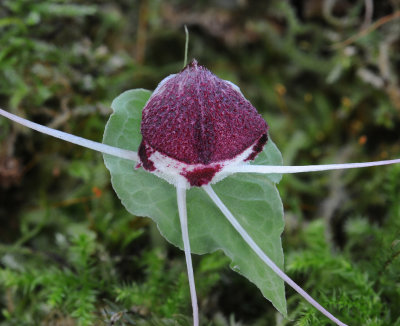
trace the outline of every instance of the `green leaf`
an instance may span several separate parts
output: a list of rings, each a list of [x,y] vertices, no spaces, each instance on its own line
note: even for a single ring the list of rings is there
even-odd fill
[[[258,287],[266,298],[286,317],[286,305],[283,281],[256,256],[201,188],[191,188],[187,193],[189,234],[192,252],[196,254],[210,253],[220,249],[232,259],[231,268],[246,277]],[[280,175],[237,174],[226,178],[213,186],[214,190],[255,241],[279,267],[283,269],[283,253],[280,237],[284,227],[282,202],[275,185],[280,179]],[[136,170],[132,161],[117,158],[104,154],[105,163],[110,172],[113,187],[126,209],[134,215],[150,217],[156,222],[161,233],[168,241],[183,249],[176,200],[176,189],[165,181],[140,168]],[[113,101],[112,107],[114,111],[109,120],[105,129],[103,142],[118,147],[137,151],[141,138],[140,130],[141,112],[151,94],[148,90],[138,89],[124,92]],[[282,155],[270,139],[262,152],[254,163],[282,165]]]

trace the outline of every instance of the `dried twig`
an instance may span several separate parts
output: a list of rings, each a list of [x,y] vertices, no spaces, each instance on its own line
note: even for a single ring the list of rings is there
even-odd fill
[[[388,15],[383,17],[378,20],[367,28],[362,30],[358,33],[349,38],[343,42],[337,43],[332,46],[334,49],[338,49],[349,45],[353,43],[359,39],[367,35],[373,31],[377,29],[383,25],[393,20],[400,18],[400,10]]]

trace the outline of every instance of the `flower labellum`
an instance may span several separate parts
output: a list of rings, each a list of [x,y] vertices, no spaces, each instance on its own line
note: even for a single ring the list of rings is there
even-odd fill
[[[144,107],[142,115],[141,132],[143,137],[139,150],[140,166],[175,185],[178,179],[184,177],[187,187],[194,186],[201,186],[219,181],[228,175],[223,169],[228,166],[243,164],[254,159],[262,150],[268,139],[267,133],[268,125],[257,111],[243,95],[238,87],[232,83],[219,78],[193,60],[180,73],[169,76],[162,80]]]

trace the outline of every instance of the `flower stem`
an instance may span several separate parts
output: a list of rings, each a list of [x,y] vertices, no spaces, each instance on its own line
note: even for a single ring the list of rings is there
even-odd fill
[[[188,52],[189,38],[189,34],[188,29],[186,25],[184,25],[185,35],[185,46],[184,61],[183,68],[185,68],[187,64]]]
[[[137,153],[129,150],[122,149],[108,145],[93,141],[64,132],[41,125],[17,116],[1,109],[0,110],[0,114],[7,118],[27,127],[48,135],[94,150],[102,153],[107,154],[121,158],[132,160],[136,162],[138,161],[138,157]]]
[[[338,325],[341,326],[347,326],[339,320],[330,313],[317,302],[288,276],[267,256],[240,224],[237,220],[223,203],[211,187],[210,184],[202,187],[209,196],[237,231],[243,239],[258,256],[263,262],[267,265],[283,280],[287,283],[305,299],[318,310],[328,318]]]
[[[192,262],[191,257],[190,243],[189,239],[187,219],[186,196],[186,191],[185,186],[178,181],[177,190],[177,199],[179,215],[181,227],[184,250],[186,261],[187,269],[190,291],[193,313],[193,325],[198,326],[199,324],[198,308],[194,277]]]

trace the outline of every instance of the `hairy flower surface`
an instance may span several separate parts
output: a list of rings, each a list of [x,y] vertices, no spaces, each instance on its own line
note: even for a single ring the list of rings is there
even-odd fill
[[[223,171],[225,167],[241,164],[254,159],[262,150],[268,138],[267,134],[268,126],[259,113],[243,95],[238,87],[232,83],[219,78],[194,60],[179,73],[165,78],[158,86],[143,109],[141,128],[143,139],[139,149],[140,162],[143,168],[158,175],[174,185],[178,177],[182,175],[190,186],[200,186],[220,180],[228,174]]]

